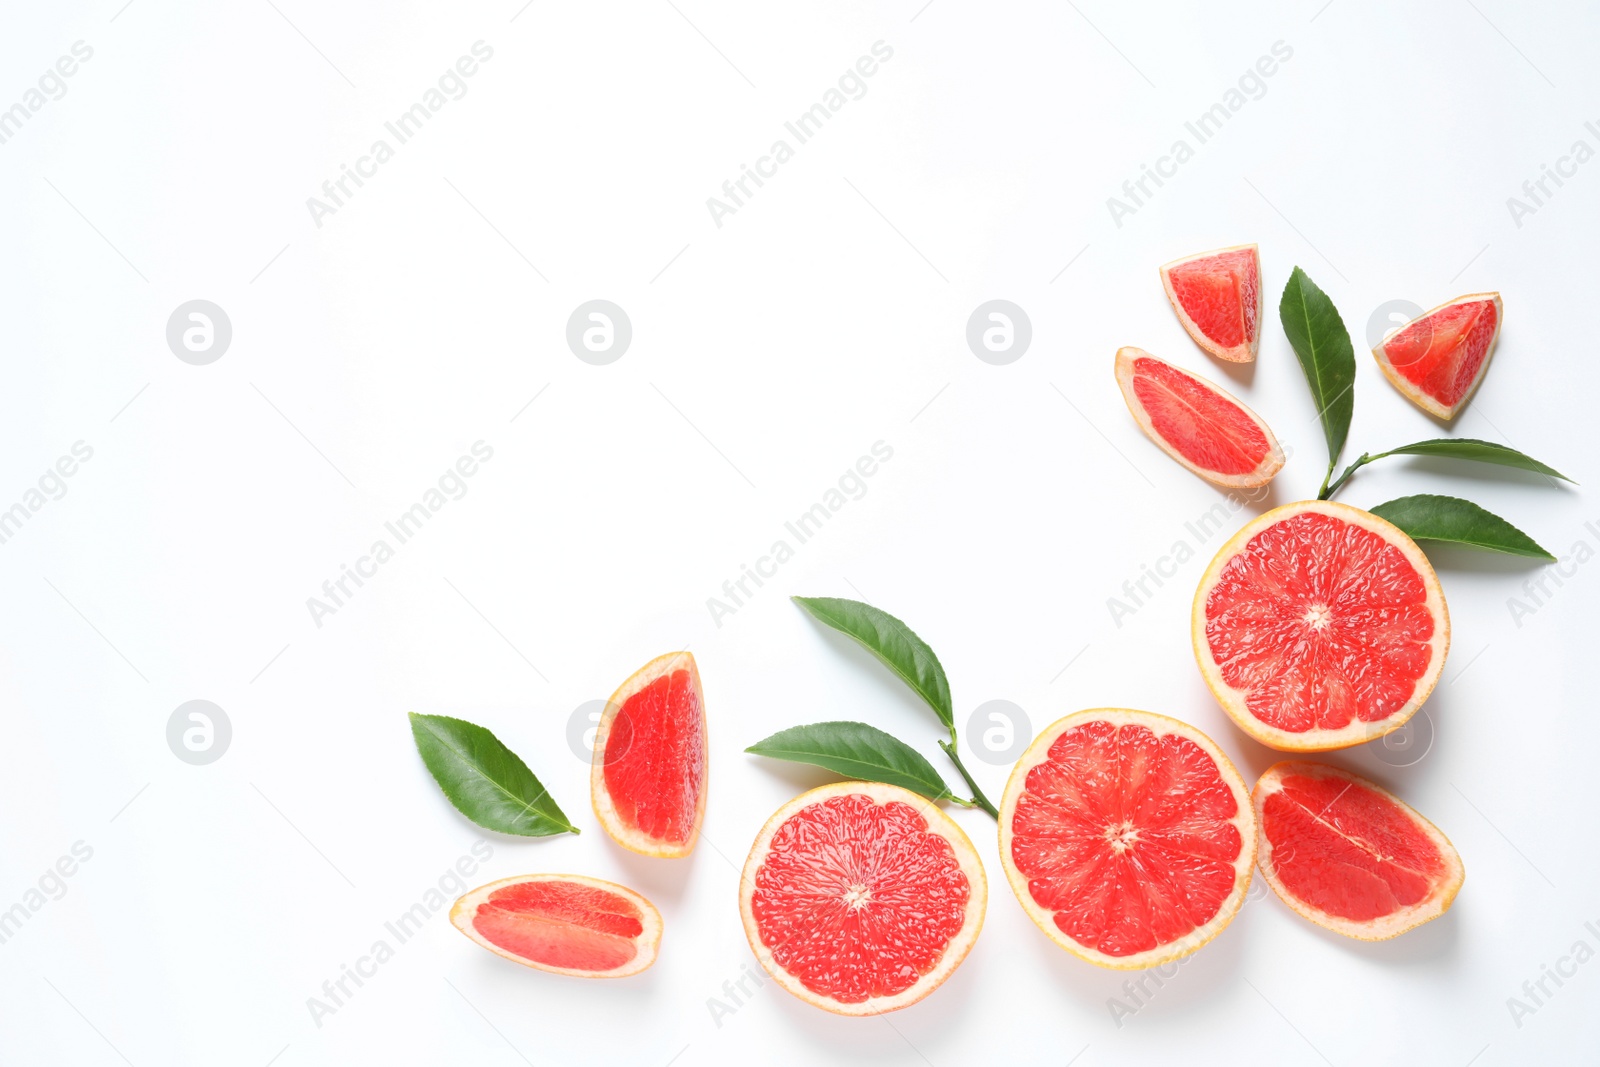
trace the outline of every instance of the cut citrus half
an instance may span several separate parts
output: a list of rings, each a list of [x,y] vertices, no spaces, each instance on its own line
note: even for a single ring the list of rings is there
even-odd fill
[[[1257,487],[1268,483],[1283,466],[1285,457],[1273,433],[1257,414],[1223,389],[1201,377],[1178,368],[1134,346],[1118,349],[1115,365],[1117,380],[1129,409],[1145,434],[1180,464],[1209,481],[1225,487]]]
[[[1170,262],[1159,268],[1163,287],[1183,327],[1196,344],[1216,358],[1234,362],[1254,361],[1259,347],[1259,325],[1262,314],[1261,273],[1257,245],[1249,244],[1206,252]]]
[[[695,847],[705,810],[708,767],[707,737],[702,687],[693,655],[685,651],[658,656],[628,678],[605,705],[595,736],[591,774],[592,805],[605,831],[622,846],[648,856],[686,857]]]
[[[1395,525],[1364,511],[1331,501],[1306,501],[1278,507],[1249,522],[1222,547],[1202,577],[1192,608],[1192,640],[1201,672],[1221,706],[1241,729],[1268,746],[1289,751],[1318,751],[1345,747],[1378,738],[1405,724],[1435,686],[1447,654],[1450,630],[1445,600],[1433,570],[1415,542]]]
[[[1390,939],[1442,915],[1450,907],[1465,878],[1461,858],[1446,836],[1408,805],[1371,782],[1332,766],[1286,761],[1267,769],[1251,794],[1260,830],[1259,859],[1260,870],[1279,897],[1300,915],[1330,930],[1361,940]]]
[[[752,845],[741,879],[740,909],[746,936],[760,963],[786,991],[813,1005],[841,1015],[875,1015],[905,1007],[932,993],[962,962],[979,934],[985,914],[988,883],[968,836],[932,801],[894,785],[848,781],[811,790],[786,803],[767,822]]]
[[[662,933],[662,919],[657,909],[641,895],[623,886],[587,876],[564,874],[538,874],[507,878],[472,890],[454,903],[450,915],[452,923],[466,936],[500,956],[540,970],[583,977],[622,977],[642,972],[655,961]]]
[[[1445,420],[1453,419],[1479,385],[1487,369],[1503,319],[1503,304],[1498,292],[1464,295],[1429,311],[1406,324],[1372,350],[1385,376],[1405,397],[1424,410]]]
[[[1028,915],[1055,943],[1089,962],[1112,969],[1146,969],[1190,954],[1215,937],[1235,916],[1248,891],[1256,842],[1254,819],[1243,780],[1225,755],[1199,730],[1167,716],[1124,709],[1092,709],[1063,718],[1041,732],[1012,771],[999,814],[999,855],[1015,895]]]

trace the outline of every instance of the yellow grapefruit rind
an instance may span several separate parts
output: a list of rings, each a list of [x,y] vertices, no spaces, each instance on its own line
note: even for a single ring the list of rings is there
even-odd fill
[[[1267,769],[1250,795],[1258,827],[1262,827],[1258,847],[1258,865],[1265,879],[1280,899],[1298,914],[1317,925],[1351,938],[1367,941],[1388,940],[1435,919],[1447,912],[1464,882],[1464,867],[1460,855],[1442,831],[1397,797],[1368,780],[1329,765],[1285,760]],[[1264,832],[1263,808],[1267,798],[1280,790],[1282,777],[1291,773],[1353,781],[1389,799],[1412,819],[1436,845],[1450,868],[1449,876],[1426,901],[1373,921],[1361,922],[1331,915],[1297,898],[1280,881],[1271,860],[1272,847]]]
[[[1164,715],[1130,709],[1102,708],[1085,710],[1065,717],[1043,729],[1013,768],[999,810],[999,856],[1008,881],[1020,905],[1037,926],[1055,943],[1086,962],[1111,970],[1143,970],[1182,958],[1199,950],[1230,924],[1245,900],[1251,880],[1257,845],[1255,815],[1242,776],[1223,752],[1208,736],[1193,726]],[[1030,769],[1047,760],[1050,747],[1063,732],[1094,720],[1146,726],[1159,737],[1174,734],[1191,740],[1216,761],[1220,776],[1233,792],[1239,810],[1232,821],[1241,835],[1241,852],[1235,861],[1236,877],[1234,889],[1209,922],[1177,940],[1140,954],[1118,957],[1087,947],[1068,936],[1054,923],[1054,912],[1035,903],[1026,877],[1017,867],[1012,856],[1013,823],[1016,805],[1025,788]]]
[[[1118,350],[1115,361],[1115,375],[1127,406],[1145,435],[1173,459],[1192,472],[1215,485],[1231,488],[1253,488],[1263,486],[1272,480],[1285,463],[1285,456],[1275,436],[1262,418],[1239,399],[1206,378],[1156,357],[1141,348],[1126,346]],[[1236,406],[1252,420],[1265,436],[1269,445],[1268,453],[1253,471],[1239,475],[1229,475],[1203,468],[1188,460],[1156,431],[1142,403],[1138,400],[1134,390],[1134,361],[1141,358],[1161,363],[1193,379]]]
[[[662,918],[657,908],[647,899],[634,890],[605,880],[574,874],[531,874],[506,878],[478,887],[459,898],[451,907],[450,918],[453,925],[471,940],[499,956],[522,965],[552,973],[589,978],[614,978],[631,976],[649,968],[656,961],[663,929]],[[557,967],[533,961],[505,950],[487,940],[472,927],[472,920],[479,906],[496,890],[509,885],[548,881],[570,882],[613,893],[630,900],[639,908],[643,931],[634,941],[638,952],[632,961],[614,970],[596,971]]]
[[[803,1001],[833,1013],[846,1016],[871,1016],[897,1010],[918,1002],[936,990],[965,959],[982,929],[987,905],[987,880],[980,860],[967,834],[933,802],[899,786],[866,782],[839,782],[819,787],[802,794],[780,807],[767,821],[753,843],[741,874],[740,913],[747,941],[762,966],[782,988]],[[891,997],[873,997],[860,1004],[844,1004],[809,990],[774,959],[771,951],[763,944],[753,910],[756,876],[770,850],[771,839],[780,826],[799,810],[835,797],[856,794],[865,795],[880,805],[898,801],[916,809],[926,821],[930,830],[947,840],[969,884],[970,892],[962,928],[951,940],[937,965],[906,990]]]
[[[1424,553],[1404,531],[1374,514],[1334,501],[1302,501],[1281,506],[1264,513],[1244,526],[1219,550],[1202,577],[1193,602],[1191,619],[1192,645],[1201,673],[1218,703],[1240,729],[1259,742],[1283,752],[1316,752],[1340,749],[1377,739],[1403,726],[1426,701],[1441,674],[1450,643],[1450,623],[1444,596],[1436,575]],[[1296,734],[1257,720],[1246,707],[1244,690],[1234,689],[1222,677],[1206,637],[1206,602],[1228,561],[1245,548],[1251,538],[1265,529],[1300,512],[1319,512],[1368,529],[1400,549],[1421,577],[1426,591],[1425,605],[1437,624],[1429,643],[1433,653],[1428,670],[1418,679],[1412,698],[1396,712],[1382,720],[1367,722],[1357,719],[1339,730],[1316,729]]]
[[[1211,250],[1174,260],[1161,266],[1159,272],[1164,291],[1183,328],[1192,340],[1203,350],[1214,357],[1228,362],[1247,363],[1256,360],[1259,349],[1264,298],[1264,291],[1258,246],[1254,243]],[[1170,272],[1174,268],[1191,262],[1241,250],[1249,250],[1254,258],[1257,277],[1256,335],[1247,345],[1224,348],[1205,335],[1182,306],[1171,283]]]
[[[680,651],[658,656],[630,676],[608,700],[595,734],[591,772],[591,795],[593,810],[607,834],[626,849],[643,855],[660,858],[682,858],[691,854],[697,842],[704,816],[709,782],[709,751],[704,710],[704,695],[695,659],[690,652]],[[686,841],[680,844],[657,839],[624,822],[616,808],[605,780],[604,771],[606,745],[616,715],[630,697],[657,679],[680,669],[687,669],[701,710],[701,743],[707,759],[706,776],[699,793],[691,832]]]
[[[1387,338],[1371,350],[1382,372],[1392,385],[1407,399],[1428,413],[1445,420],[1453,420],[1470,401],[1483,381],[1493,356],[1503,322],[1503,302],[1498,291],[1463,295],[1448,301],[1416,317],[1392,333],[1391,337],[1415,323],[1457,304],[1490,300],[1496,308],[1496,324],[1483,360],[1472,383],[1459,401],[1453,407],[1447,407],[1420,390],[1393,366],[1387,355]]]

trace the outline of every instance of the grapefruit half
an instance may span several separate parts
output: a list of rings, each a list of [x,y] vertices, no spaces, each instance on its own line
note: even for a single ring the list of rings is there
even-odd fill
[[[693,655],[685,651],[658,656],[628,678],[607,702],[596,731],[591,772],[593,809],[607,833],[625,848],[650,856],[675,858],[690,855],[696,843],[705,812],[708,766],[707,737],[702,686]]]
[[[999,852],[1009,883],[1026,913],[1058,945],[1089,962],[1112,969],[1146,969],[1190,954],[1208,942],[1230,922],[1248,891],[1256,844],[1254,818],[1243,780],[1222,751],[1198,729],[1166,716],[1125,709],[1093,709],[1063,718],[1041,732],[1013,769],[999,812]]]
[[[1262,315],[1261,273],[1257,245],[1248,244],[1206,252],[1176,260],[1159,267],[1163,287],[1183,327],[1196,344],[1216,358],[1234,362],[1254,361],[1259,347],[1259,326]]]
[[[1410,537],[1383,518],[1332,501],[1305,501],[1278,507],[1249,522],[1222,547],[1202,577],[1192,608],[1192,640],[1201,672],[1218,702],[1240,728],[1265,745],[1288,751],[1317,751],[1341,748],[1378,738],[1402,726],[1422,704],[1439,678],[1448,649],[1450,629],[1443,593],[1428,560]]]
[[[844,782],[813,789],[784,804],[765,824],[748,855],[741,882],[740,909],[746,936],[760,963],[785,990],[808,1003],[841,1015],[875,1015],[905,1007],[932,993],[962,962],[979,934],[985,914],[988,887],[980,861],[964,831],[932,802],[901,787],[878,783]]]
[[[451,922],[466,936],[500,956],[537,969],[583,977],[623,977],[644,971],[655,961],[663,928],[659,912],[645,897],[625,887],[588,876],[565,874],[536,874],[508,878],[480,887],[457,899],[450,912]]]
[[[1279,897],[1300,915],[1328,929],[1361,940],[1387,940],[1442,915],[1450,907],[1465,878],[1461,858],[1446,836],[1408,805],[1371,782],[1334,767],[1314,763],[1284,762],[1267,769],[1251,794],[1260,830],[1259,857],[1260,870]]]
[[[1473,394],[1486,372],[1503,320],[1503,304],[1498,292],[1460,296],[1410,321],[1372,350],[1385,376],[1408,400],[1441,419],[1452,420]]]
[[[1116,354],[1116,377],[1128,408],[1146,435],[1180,464],[1217,485],[1242,488],[1264,486],[1281,469],[1286,459],[1274,435],[1258,415],[1223,389],[1201,377],[1178,368],[1136,347],[1123,347]]]

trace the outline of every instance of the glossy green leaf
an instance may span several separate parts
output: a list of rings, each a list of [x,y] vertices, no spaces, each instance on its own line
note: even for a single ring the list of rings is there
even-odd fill
[[[954,714],[948,682],[941,664],[931,649],[905,624],[889,614],[867,604],[849,599],[792,597],[794,601],[820,621],[858,641],[900,677],[930,706],[954,737]]]
[[[1340,315],[1330,299],[1300,268],[1296,267],[1284,289],[1280,302],[1280,320],[1310,387],[1327,443],[1330,468],[1335,464],[1345,444],[1353,412],[1353,388],[1356,372],[1352,342]]]
[[[1426,440],[1389,450],[1381,455],[1404,455],[1435,456],[1462,459],[1522,469],[1569,481],[1571,479],[1545,464],[1517,450],[1492,442],[1467,438],[1444,438]]]
[[[456,808],[477,825],[503,833],[535,837],[567,832],[579,833],[523,761],[486,729],[458,718],[411,713],[409,717],[418,752],[442,790]]]
[[[1371,512],[1399,527],[1414,539],[1450,542],[1493,551],[1553,561],[1555,557],[1510,523],[1477,505],[1461,498],[1425,494],[1399,498],[1374,507]]]
[[[836,721],[797,726],[777,733],[747,748],[747,752],[778,759],[820,766],[851,778],[897,785],[935,800],[950,799],[952,795],[939,774],[920,753],[887,733],[860,722]]]

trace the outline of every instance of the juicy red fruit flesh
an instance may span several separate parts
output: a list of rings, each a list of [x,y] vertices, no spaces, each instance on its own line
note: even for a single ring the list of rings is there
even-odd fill
[[[550,966],[589,971],[614,970],[633,960],[638,952],[634,940],[644,931],[639,909],[631,900],[614,893],[573,882],[539,881],[511,885],[492,891],[473,916],[473,928],[491,943],[519,957]]]
[[[1248,344],[1256,337],[1259,281],[1255,255],[1247,248],[1183,263],[1169,269],[1168,274],[1173,291],[1185,312],[1206,337],[1221,347],[1230,348]]]
[[[1256,422],[1235,404],[1198,381],[1159,360],[1140,357],[1133,361],[1133,390],[1156,432],[1191,462],[1204,469],[1227,475],[1247,474],[1257,469],[1272,447]]]
[[[690,670],[678,669],[658,677],[628,698],[614,716],[607,739],[603,772],[607,790],[621,820],[653,839],[668,844],[685,844],[693,833],[698,801],[707,771],[702,727],[703,711]]]
[[[1272,847],[1272,866],[1278,878],[1293,896],[1328,914],[1353,921],[1366,921],[1380,918],[1425,901],[1447,873],[1447,862],[1434,842],[1394,801],[1357,783],[1340,778],[1291,775],[1283,777],[1280,790],[1268,796],[1263,805],[1262,832]]]
[[[1013,816],[1012,858],[1037,905],[1053,912],[1055,925],[1072,940],[1115,958],[1144,953],[1177,940],[1212,920],[1234,890],[1243,840],[1232,820],[1239,814],[1239,802],[1211,755],[1189,738],[1174,734],[1159,736],[1143,725],[1092,721],[1065,731],[1050,746],[1048,758],[1029,770]]]
[[[903,993],[940,962],[948,945],[963,928],[972,886],[947,840],[929,830],[925,817],[900,801],[880,804],[862,793],[830,797],[794,813],[772,835],[769,852],[756,872],[752,908],[760,938],[779,966],[814,993],[848,1005]]]
[[[1498,321],[1497,310],[1492,299],[1452,305],[1407,326],[1384,343],[1383,350],[1391,366],[1425,393],[1448,408],[1460,402],[1471,387],[1487,355]]]
[[[1372,531],[1330,515],[1304,511],[1260,531],[1226,564],[1206,601],[1206,639],[1224,683],[1244,692],[1248,712],[1264,724],[1292,733],[1345,728],[1355,721],[1377,722],[1397,713],[1415,694],[1418,680],[1430,669],[1434,624],[1422,575],[1400,549]]]

